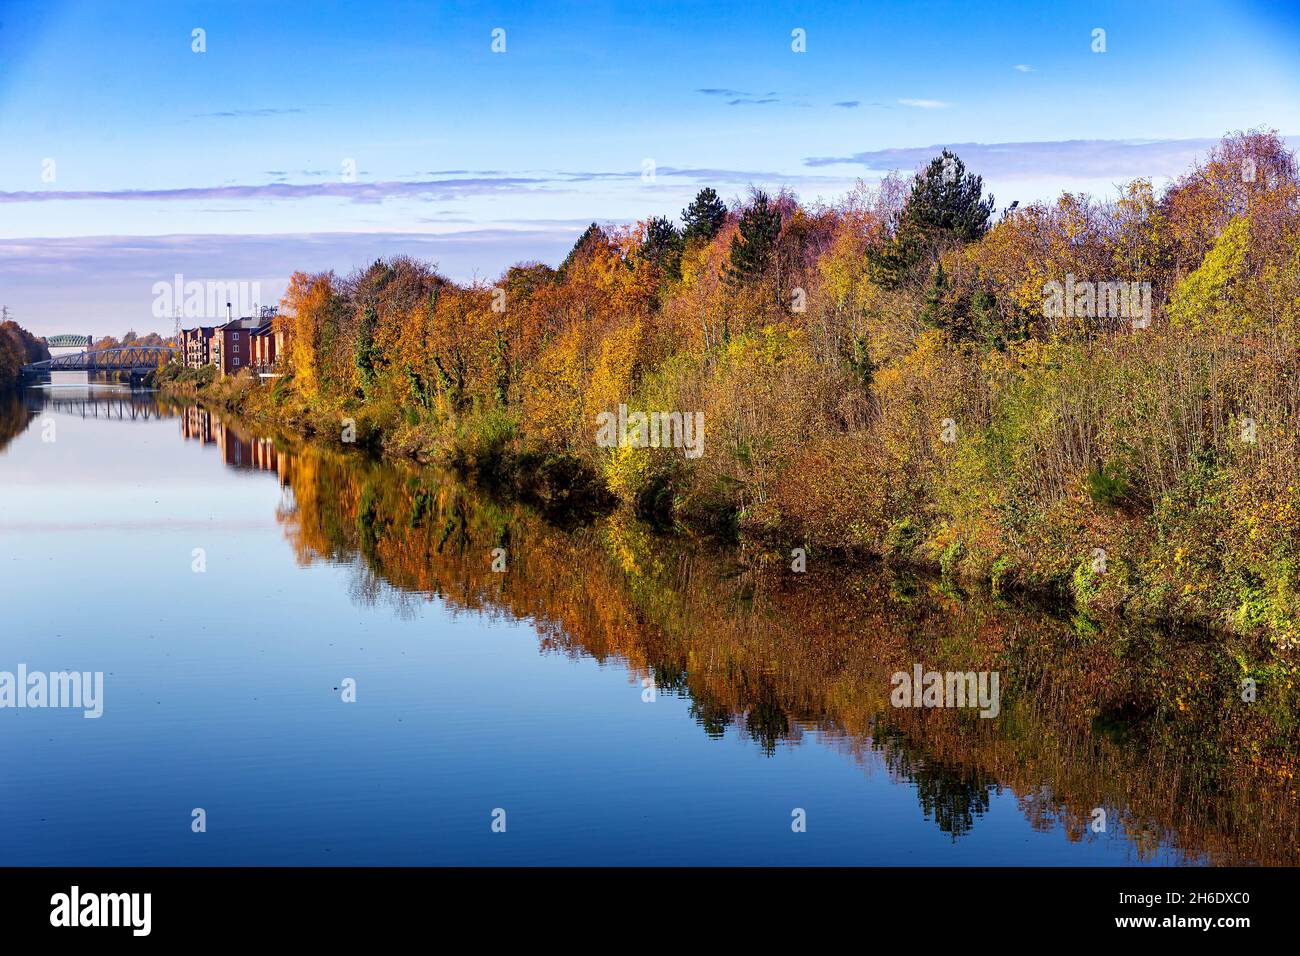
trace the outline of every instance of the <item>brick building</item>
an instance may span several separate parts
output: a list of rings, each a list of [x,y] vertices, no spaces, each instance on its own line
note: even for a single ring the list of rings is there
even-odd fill
[[[249,366],[251,357],[251,347],[250,336],[257,326],[249,325],[257,320],[248,318],[232,319],[232,320],[216,328],[213,341],[212,364],[216,365],[222,375],[236,374]]]
[[[275,327],[276,307],[262,307],[256,316],[236,318],[231,317],[226,323],[212,327],[201,327],[181,330],[179,340],[184,365],[188,368],[200,368],[207,365],[215,365],[223,376],[236,374],[245,369],[252,368],[257,372],[268,373],[284,353],[285,333]]]
[[[260,374],[273,374],[284,353],[284,345],[285,333],[272,323],[263,326],[252,333],[251,342],[252,353],[251,362],[256,372]]]
[[[196,369],[212,363],[212,345],[215,335],[215,330],[212,326],[181,330],[178,345],[182,354],[182,360],[185,367]]]

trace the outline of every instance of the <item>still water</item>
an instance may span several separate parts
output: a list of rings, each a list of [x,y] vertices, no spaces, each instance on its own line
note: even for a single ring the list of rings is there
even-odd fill
[[[255,433],[196,408],[169,407],[152,395],[97,385],[0,395],[0,670],[104,672],[103,717],[66,709],[0,709],[0,865],[381,864],[1191,864],[1300,862],[1293,720],[1274,709],[1236,705],[1235,679],[1252,650],[1202,638],[1065,620],[871,564],[852,566],[812,553],[806,574],[791,573],[787,554],[663,536],[620,514],[577,525],[551,522],[524,504],[496,499],[434,472]],[[996,719],[969,710],[893,708],[889,675],[914,668],[999,672],[1001,703]],[[194,810],[204,810],[207,832],[193,832]]]

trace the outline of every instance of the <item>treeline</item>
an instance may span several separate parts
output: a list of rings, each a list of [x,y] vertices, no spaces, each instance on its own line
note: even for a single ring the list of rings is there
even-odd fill
[[[95,350],[115,348],[130,346],[176,346],[175,336],[164,336],[156,332],[151,332],[141,335],[130,329],[120,339],[110,335],[103,336],[97,340],[89,347]]]
[[[361,434],[395,452],[451,461],[480,472],[582,473],[644,515],[768,532],[793,545],[860,548],[941,565],[950,576],[992,579],[995,589],[1051,588],[1092,609],[1203,619],[1291,642],[1300,636],[1300,368],[1300,185],[1295,158],[1272,131],[1230,135],[1201,163],[1164,189],[1136,180],[1107,201],[1076,194],[999,211],[978,177],[946,150],[908,181],[894,176],[823,207],[760,192],[728,207],[712,189],[702,190],[676,223],[657,217],[624,229],[591,225],[557,269],[536,262],[513,266],[496,282],[460,286],[411,258],[380,261],[351,275],[296,273],[281,305],[291,375],[272,390],[230,384],[282,418],[354,417]],[[704,416],[703,455],[672,447],[598,444],[597,415],[671,410]]]
[[[21,366],[50,358],[49,353],[44,341],[32,335],[11,319],[0,324],[0,390],[12,388],[19,380]]]

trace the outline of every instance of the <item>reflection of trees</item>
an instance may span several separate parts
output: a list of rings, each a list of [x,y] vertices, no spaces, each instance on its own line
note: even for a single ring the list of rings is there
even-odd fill
[[[902,734],[885,730],[886,725],[880,722],[871,743],[882,752],[886,766],[896,777],[909,780],[915,785],[919,801],[926,817],[933,820],[942,832],[950,834],[954,840],[970,831],[978,818],[990,808],[990,792],[997,782],[986,773],[971,767],[947,766],[920,753]]]
[[[950,834],[954,839],[971,831],[976,819],[988,810],[990,785],[982,782],[975,770],[963,774],[923,762],[913,770],[912,779],[917,788],[919,800],[927,818],[933,819],[941,831]]]
[[[355,565],[358,599],[388,601],[405,614],[437,595],[450,607],[533,622],[544,651],[625,662],[637,677],[653,677],[659,692],[687,696],[692,717],[710,737],[739,732],[769,753],[809,729],[866,764],[882,758],[889,771],[914,783],[923,812],[954,839],[970,831],[988,809],[993,787],[1012,789],[1031,824],[1088,840],[1091,809],[1102,805],[1138,855],[1147,856],[1170,844],[1214,862],[1300,863],[1300,818],[1295,791],[1294,692],[1284,691],[1247,709],[1235,695],[1243,663],[1260,656],[1258,649],[1128,628],[1124,635],[1088,634],[1045,614],[1004,609],[980,597],[946,594],[917,579],[902,587],[881,567],[854,568],[822,558],[798,576],[758,552],[738,565],[734,553],[662,536],[621,515],[562,531],[520,505],[504,505],[430,472],[310,447],[298,450],[287,473],[293,501],[279,516],[300,562],[342,561]],[[888,675],[918,662],[937,670],[998,670],[1002,678],[1002,714],[985,721],[966,711],[892,709]],[[507,572],[492,572],[492,548],[508,551]]]
[[[770,754],[774,752],[778,743],[790,734],[790,723],[786,714],[777,703],[771,700],[760,700],[753,704],[744,714],[744,725],[747,735],[756,742],[760,744],[765,752]]]
[[[709,737],[717,739],[725,735],[726,730],[733,723],[734,717],[730,710],[717,702],[697,697],[692,700],[690,711],[691,715]]]
[[[24,405],[19,391],[15,389],[0,389],[0,453],[4,450],[12,441],[26,429],[31,419],[35,417],[35,413],[28,411]]]

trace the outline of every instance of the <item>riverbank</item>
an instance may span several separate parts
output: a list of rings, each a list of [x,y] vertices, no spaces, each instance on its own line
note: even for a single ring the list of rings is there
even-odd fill
[[[950,586],[973,588],[996,597],[1012,597],[1080,614],[1080,622],[1146,621],[1253,637],[1286,652],[1294,645],[1292,622],[1278,613],[1288,595],[1280,594],[1274,604],[1256,583],[1245,591],[1249,604],[1240,606],[1243,583],[1223,569],[1232,561],[1220,542],[1195,526],[1198,509],[1194,488],[1145,516],[1124,508],[1100,508],[1083,493],[1077,497],[1097,513],[1090,521],[1068,511],[1038,516],[1036,534],[1020,540],[1018,554],[1009,557],[1006,542],[978,542],[974,554],[958,536],[940,548],[933,521],[927,530],[902,520],[870,539],[810,533],[792,522],[717,521],[683,512],[661,511],[624,501],[581,458],[522,450],[518,434],[507,426],[494,435],[482,422],[441,423],[386,417],[364,402],[311,403],[298,394],[291,376],[263,384],[246,375],[220,378],[208,371],[178,373],[173,368],[159,377],[158,387],[169,398],[200,403],[262,429],[382,457],[449,469],[505,498],[523,500],[564,524],[623,508],[667,531],[702,532],[723,542],[750,541],[773,563],[806,566],[873,557],[935,573]],[[866,490],[858,485],[857,497],[836,503],[848,530],[861,525],[852,508],[868,510]],[[1199,530],[1202,548],[1172,542],[1181,529],[1184,535]],[[843,474],[829,461],[818,482],[843,481]],[[1212,469],[1203,467],[1201,498],[1214,489]],[[1185,569],[1189,577],[1178,590],[1169,582]],[[809,489],[805,493],[833,497],[829,489]],[[988,549],[998,550],[998,559],[988,562]],[[1101,544],[1089,549],[1084,534]],[[1200,515],[1208,514],[1205,500],[1199,502]],[[1044,550],[1032,554],[1036,541]]]
[[[599,476],[576,457],[523,451],[505,442],[485,440],[479,431],[439,428],[427,421],[410,425],[384,416],[365,402],[309,403],[295,390],[291,376],[264,383],[247,374],[222,378],[210,367],[195,371],[168,365],[153,376],[152,384],[170,400],[195,402],[275,432],[352,449],[383,458],[398,459],[446,469],[506,496],[525,501],[563,523],[587,513],[609,510],[618,503],[603,485]]]

